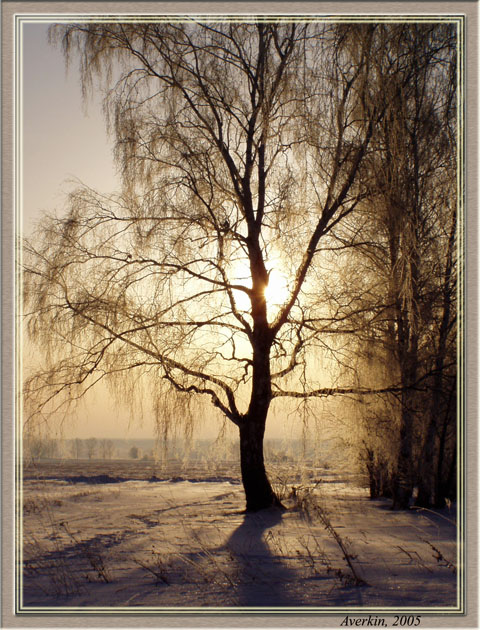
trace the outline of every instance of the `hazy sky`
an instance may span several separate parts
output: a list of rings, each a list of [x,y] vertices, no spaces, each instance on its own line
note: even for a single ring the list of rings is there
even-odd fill
[[[83,104],[77,65],[72,62],[67,73],[61,48],[48,44],[48,24],[24,24],[23,43],[23,198],[22,227],[26,235],[35,239],[35,224],[45,211],[62,213],[67,193],[77,185],[70,180],[76,179],[99,191],[107,193],[120,188],[112,157],[112,144],[107,134],[101,105],[103,96],[98,92],[87,104]],[[97,388],[96,393],[88,396],[79,411],[77,421],[63,425],[66,437],[154,437],[153,424],[146,419],[142,425],[125,410],[114,410],[112,400],[103,388]],[[202,430],[207,437],[214,436],[219,428],[207,424]]]
[[[67,74],[62,49],[47,42],[48,24],[24,24],[23,83],[23,170],[24,186],[23,215],[24,231],[29,233],[34,223],[43,211],[63,208],[66,193],[76,186],[70,180],[77,178],[87,185],[107,193],[118,187],[112,157],[112,146],[106,132],[101,106],[101,94],[97,93],[85,109],[82,103],[79,75],[76,64],[71,64]]]
[[[35,240],[35,223],[45,211],[62,211],[68,191],[74,189],[76,184],[69,181],[75,178],[102,192],[111,192],[118,187],[112,156],[112,145],[107,135],[101,107],[101,94],[97,94],[87,105],[83,105],[78,71],[75,64],[71,64],[67,74],[62,50],[47,43],[48,24],[24,24],[23,43],[23,208],[22,219],[24,232]],[[112,411],[111,399],[100,389],[96,395],[88,397],[78,416],[78,420],[71,426],[64,425],[66,435],[76,437],[153,437],[153,426],[147,422],[143,427],[133,422],[129,425],[129,415],[127,411]]]

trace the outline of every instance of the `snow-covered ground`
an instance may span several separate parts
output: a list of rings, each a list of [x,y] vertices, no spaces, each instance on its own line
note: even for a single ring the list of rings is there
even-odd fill
[[[67,608],[102,609],[127,607],[180,609],[205,608],[278,607],[344,609],[380,607],[403,609],[457,607],[457,534],[455,510],[392,512],[387,501],[369,501],[367,489],[360,486],[353,476],[318,469],[311,479],[318,482],[313,491],[306,490],[307,483],[293,479],[284,484],[285,495],[295,486],[295,495],[285,500],[290,509],[283,513],[273,509],[245,516],[243,490],[235,473],[209,474],[198,470],[155,476],[146,465],[123,462],[98,463],[86,462],[51,463],[25,469],[23,495],[23,609]]]

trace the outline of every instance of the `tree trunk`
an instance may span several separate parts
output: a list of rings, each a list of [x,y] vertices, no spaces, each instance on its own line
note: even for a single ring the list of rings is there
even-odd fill
[[[242,480],[246,497],[246,510],[252,512],[274,506],[283,507],[273,490],[267,476],[264,463],[263,446],[266,414],[263,418],[261,413],[257,415],[250,413],[245,419],[240,428],[240,448]]]
[[[444,477],[444,473],[446,453],[447,436],[452,404],[455,400],[455,395],[456,389],[455,385],[451,390],[446,410],[445,410],[442,429],[439,440],[438,455],[437,464],[435,474],[433,502],[433,507],[442,509],[445,505],[445,498],[450,494],[449,489],[451,486],[451,474],[455,467],[455,448],[453,451],[452,460],[446,480]]]
[[[436,442],[437,428],[436,424],[440,410],[439,399],[439,392],[434,388],[439,388],[440,384],[435,379],[431,412],[427,433],[423,447],[419,469],[418,482],[418,495],[415,503],[420,507],[431,507],[433,503],[434,489],[435,482],[434,477],[435,444]]]
[[[420,318],[418,310],[418,254],[413,252],[409,264],[412,288],[409,304],[399,309],[397,338],[398,356],[400,367],[402,388],[401,404],[400,443],[393,487],[393,509],[408,509],[413,492],[413,483],[414,479],[412,455],[413,431],[415,414],[414,407],[415,394],[411,387],[416,381],[418,365],[418,351],[419,341],[418,330]]]
[[[454,450],[452,454],[452,458],[450,464],[449,471],[446,479],[443,485],[444,489],[444,496],[450,500],[454,502],[457,498],[456,467],[457,465],[456,450]]]
[[[399,297],[397,296],[396,332],[394,342],[397,352],[397,358],[400,369],[400,376],[402,387],[400,406],[401,411],[398,452],[396,458],[396,464],[392,481],[393,509],[408,509],[413,492],[412,451],[414,416],[413,404],[414,394],[409,388],[415,383],[418,363],[418,336],[416,330],[419,315],[416,306],[418,297],[417,288],[418,266],[416,260],[411,260],[410,264],[412,283],[412,296],[410,305],[401,305]],[[392,252],[392,269],[396,264],[396,253]]]
[[[373,450],[366,448],[366,466],[369,478],[370,496],[371,499],[376,499],[379,495],[379,485],[378,470],[375,464],[375,456]]]
[[[446,436],[450,407],[455,389],[451,390],[450,395],[444,417],[443,429],[440,435],[435,470],[435,445],[438,432],[437,425],[442,409],[442,393],[444,389],[444,379],[443,372],[448,351],[447,343],[450,329],[455,318],[455,311],[452,318],[453,301],[455,281],[454,276],[454,252],[456,229],[456,211],[453,212],[446,257],[445,270],[442,283],[442,316],[439,329],[438,347],[435,362],[435,375],[433,383],[430,421],[424,446],[419,478],[419,491],[416,504],[423,507],[443,507],[445,503],[442,486],[442,471],[444,456]]]
[[[443,468],[445,452],[446,428],[448,420],[446,420],[444,424],[439,446],[438,455],[435,478],[433,486],[434,488],[433,499],[432,503],[434,508],[440,509],[445,507],[445,492],[443,474]]]
[[[264,463],[263,445],[266,421],[272,397],[271,385],[270,358],[271,337],[266,318],[265,301],[262,292],[262,298],[257,300],[254,310],[254,314],[260,322],[254,329],[253,358],[252,389],[249,407],[239,426],[240,432],[240,455],[242,480],[246,497],[246,510],[253,512],[274,506],[283,507],[273,490],[267,476]]]
[[[442,356],[438,358],[435,367],[436,371],[432,393],[432,401],[430,413],[430,420],[426,438],[422,453],[422,458],[418,483],[419,490],[416,504],[421,507],[443,507],[445,503],[442,486],[442,473],[451,407],[456,390],[454,386],[450,391],[450,395],[445,407],[442,412],[442,393],[446,388],[443,377],[445,350],[443,347]],[[443,412],[443,423],[438,422]]]
[[[412,459],[412,442],[413,420],[413,413],[411,406],[410,396],[408,391],[402,392],[402,408],[400,434],[400,447],[397,462],[397,468],[394,481],[393,494],[393,509],[408,509],[413,490]]]
[[[418,485],[419,489],[417,504],[422,507],[443,506],[444,498],[439,496],[439,478],[441,474],[449,412],[451,400],[451,395],[448,404],[444,424],[437,455],[437,470],[435,474],[435,445],[438,432],[437,425],[442,409],[442,393],[444,389],[444,378],[443,373],[447,351],[447,342],[451,320],[451,293],[452,254],[455,231],[455,222],[451,230],[447,259],[447,268],[445,274],[446,279],[443,290],[443,314],[439,332],[439,340],[437,354],[435,362],[435,374],[433,382],[429,424],[423,451]]]

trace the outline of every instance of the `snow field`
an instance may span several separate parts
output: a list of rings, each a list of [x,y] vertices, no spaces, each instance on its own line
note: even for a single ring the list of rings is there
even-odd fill
[[[288,607],[299,610],[337,607],[452,608],[457,605],[456,529],[454,509],[432,512],[427,511],[391,512],[386,501],[369,501],[367,490],[352,484],[347,478],[329,474],[328,483],[318,483],[313,491],[297,485],[296,496],[287,500],[288,511],[269,510],[245,516],[242,485],[210,476],[211,481],[151,481],[140,479],[111,483],[70,482],[65,479],[35,479],[33,475],[25,477],[23,495],[23,609],[107,610],[134,607],[158,609]]]

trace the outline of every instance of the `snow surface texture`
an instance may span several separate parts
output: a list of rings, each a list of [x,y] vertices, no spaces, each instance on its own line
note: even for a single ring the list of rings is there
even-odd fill
[[[143,607],[147,608],[234,607],[356,608],[361,607],[453,607],[457,606],[456,528],[454,507],[440,511],[392,512],[387,501],[369,501],[367,490],[354,482],[354,477],[317,469],[309,482],[289,483],[277,488],[284,493],[288,511],[269,510],[245,516],[243,491],[238,479],[225,475],[192,474],[164,478],[140,467],[134,471],[123,462],[73,462],[69,465],[60,463],[25,469],[23,495],[23,608],[94,608]]]

